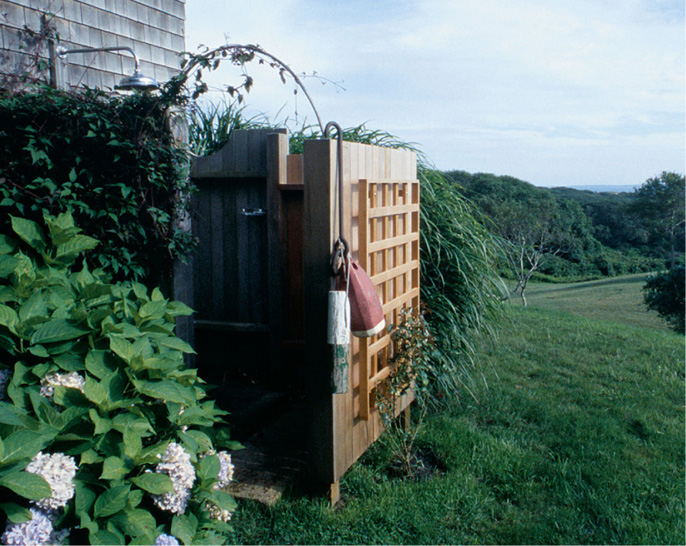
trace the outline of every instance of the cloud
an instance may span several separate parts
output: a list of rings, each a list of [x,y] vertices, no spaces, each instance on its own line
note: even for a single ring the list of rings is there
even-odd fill
[[[201,38],[219,44],[227,31],[232,41],[258,43],[287,62],[298,72],[314,70],[332,80],[344,80],[345,93],[330,85],[320,86],[314,78],[305,80],[323,117],[351,126],[362,122],[421,144],[428,155],[442,168],[464,168],[478,157],[482,170],[524,177],[519,168],[550,182],[556,177],[565,178],[565,171],[577,173],[572,152],[580,154],[576,161],[589,167],[583,183],[602,182],[614,163],[617,172],[625,172],[620,163],[635,164],[637,146],[644,146],[641,171],[684,170],[684,2],[667,0],[568,0],[560,3],[537,0],[395,0],[328,2],[309,0],[226,2],[198,0],[187,3],[189,47]],[[292,86],[282,86],[274,74],[260,72],[248,102],[260,111],[292,117],[296,98],[300,118],[313,119],[303,98],[294,96]],[[599,146],[592,163],[585,163],[588,146]],[[464,147],[456,151],[449,139],[456,138]],[[524,169],[526,162],[536,160],[537,169]],[[221,78],[231,80],[229,70]]]

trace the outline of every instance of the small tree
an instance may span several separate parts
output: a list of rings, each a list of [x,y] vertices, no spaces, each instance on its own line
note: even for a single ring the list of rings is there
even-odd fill
[[[684,176],[673,172],[664,172],[658,177],[651,178],[634,191],[634,201],[630,208],[643,222],[646,230],[656,248],[667,254],[670,269],[676,266],[679,245],[683,250],[685,211],[685,181]]]
[[[685,330],[685,268],[683,263],[665,272],[660,273],[650,277],[644,286],[644,300],[648,308],[654,310],[671,325],[674,330],[683,334]]]

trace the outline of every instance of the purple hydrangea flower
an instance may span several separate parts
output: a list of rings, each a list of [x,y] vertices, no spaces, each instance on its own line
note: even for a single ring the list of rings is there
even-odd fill
[[[30,508],[32,519],[23,523],[8,523],[5,531],[1,537],[3,544],[10,546],[31,546],[54,545],[62,544],[69,534],[69,530],[55,531],[52,520],[44,511],[34,508]]]

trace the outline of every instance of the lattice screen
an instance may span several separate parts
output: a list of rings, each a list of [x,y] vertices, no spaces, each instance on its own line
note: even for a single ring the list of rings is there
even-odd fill
[[[375,285],[382,302],[387,325],[396,324],[399,311],[404,307],[419,307],[419,181],[360,180],[359,191],[360,198],[359,221],[359,262],[368,274]],[[360,339],[360,419],[369,419],[375,398],[375,388],[390,374],[389,359],[392,355],[391,335],[385,332],[376,336]]]

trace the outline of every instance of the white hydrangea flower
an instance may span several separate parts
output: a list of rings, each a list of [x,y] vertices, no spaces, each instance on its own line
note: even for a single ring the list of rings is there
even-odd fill
[[[154,546],[180,546],[178,540],[173,535],[163,534],[165,533],[159,535],[155,541]]]
[[[52,400],[54,393],[54,388],[60,385],[69,388],[74,388],[84,392],[85,380],[83,377],[76,372],[71,372],[67,374],[54,373],[46,375],[41,381],[40,395]]]
[[[45,454],[38,452],[27,466],[25,470],[43,477],[50,485],[52,496],[38,501],[34,501],[37,506],[44,510],[55,510],[66,505],[69,500],[74,496],[74,485],[73,480],[78,469],[73,458],[60,453],[50,454]]]
[[[232,481],[234,472],[234,466],[232,463],[230,454],[224,450],[217,453],[214,449],[210,449],[199,456],[202,458],[212,455],[217,455],[220,463],[220,470],[217,477],[218,482],[213,485],[213,489],[217,490],[225,487]]]
[[[11,374],[10,370],[4,369],[0,371],[0,400],[5,400],[7,397],[7,385],[9,382],[12,374]]]
[[[234,472],[234,466],[231,461],[231,457],[229,453],[225,451],[216,452],[215,450],[209,450],[201,456],[217,455],[220,462],[220,470],[217,477],[217,482],[212,487],[215,491],[224,488],[232,481]],[[227,510],[223,510],[211,501],[205,501],[205,508],[210,518],[221,521],[226,522],[230,521],[233,512]]]
[[[185,452],[182,446],[172,442],[167,448],[164,453],[158,456],[162,461],[156,465],[155,472],[166,474],[171,478],[174,487],[174,491],[160,495],[153,495],[153,499],[155,503],[160,509],[168,511],[178,515],[183,514],[186,508],[196,476],[195,469],[191,462],[189,454]]]
[[[210,518],[221,521],[225,523],[229,522],[232,516],[232,512],[225,510],[220,509],[217,505],[210,501],[206,501],[205,507]]]
[[[30,508],[32,519],[23,523],[8,523],[5,531],[1,537],[3,544],[14,546],[31,546],[54,545],[62,544],[69,534],[69,530],[55,531],[52,520],[45,512],[35,508]]]
[[[230,454],[224,450],[217,453],[221,465],[217,483],[213,485],[213,489],[217,490],[225,487],[232,481],[234,472],[234,466],[232,463]]]

